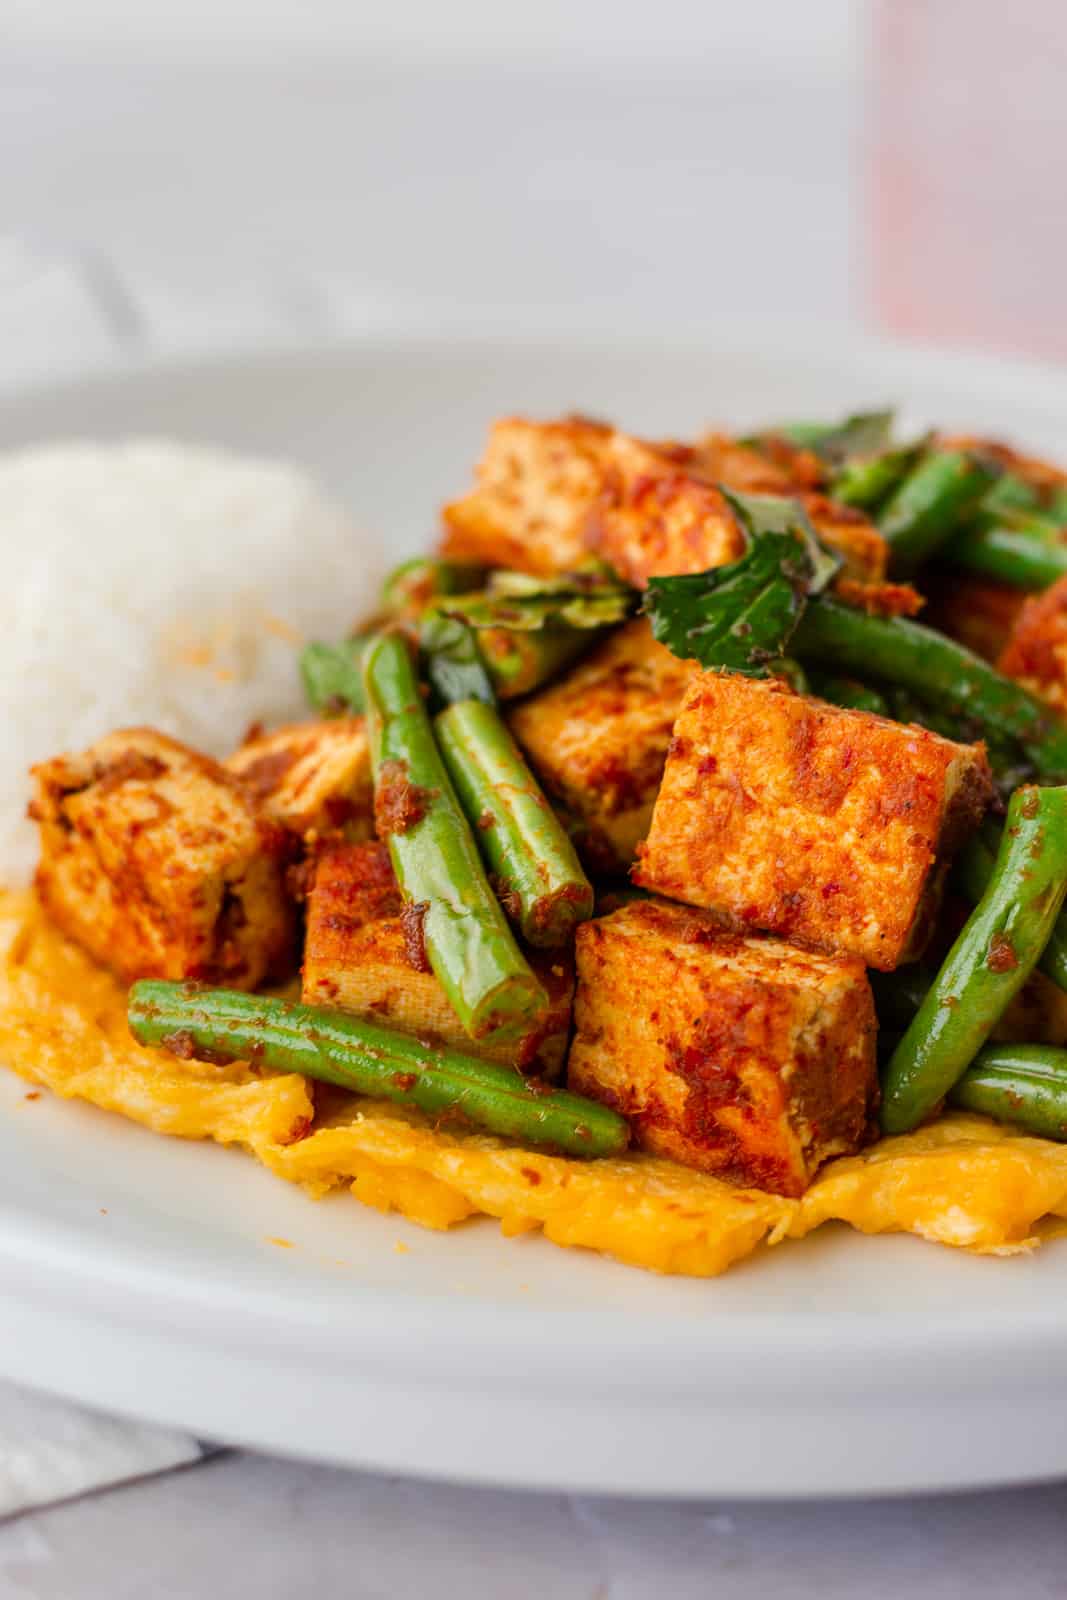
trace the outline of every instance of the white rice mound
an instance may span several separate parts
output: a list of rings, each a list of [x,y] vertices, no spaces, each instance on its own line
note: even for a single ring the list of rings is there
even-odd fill
[[[296,670],[299,646],[309,638],[339,638],[369,606],[381,572],[371,548],[344,514],[305,474],[291,466],[157,440],[134,440],[117,445],[57,444],[0,457],[0,548],[4,562],[0,599],[0,882],[25,881],[36,859],[35,831],[25,818],[31,764],[62,752],[77,751],[114,728],[148,723],[205,752],[224,757],[254,722],[276,723],[308,715]]]

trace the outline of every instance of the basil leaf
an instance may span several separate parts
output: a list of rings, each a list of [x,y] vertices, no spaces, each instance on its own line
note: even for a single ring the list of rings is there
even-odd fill
[[[739,561],[698,574],[650,579],[643,604],[656,638],[679,657],[757,677],[767,676],[769,664],[780,659],[803,613],[809,595],[825,589],[841,563],[819,544],[800,506],[792,500],[739,495],[723,490],[746,532],[747,549]]]
[[[348,711],[358,713],[365,709],[361,667],[361,660],[369,638],[356,636],[335,646],[313,641],[303,648],[299,660],[299,669],[305,694],[312,707],[323,715],[337,715]]]
[[[535,631],[560,624],[585,630],[618,624],[633,612],[637,603],[637,593],[621,583],[611,572],[600,568],[556,577],[541,577],[509,571],[491,572],[484,591],[438,601],[436,611],[458,619],[475,629],[502,628],[514,631]]]
[[[812,447],[820,458],[835,466],[840,466],[852,459],[880,454],[891,447],[894,418],[892,409],[850,415],[839,424],[830,427],[812,443]]]
[[[496,696],[473,631],[457,618],[434,611],[427,614],[420,628],[420,644],[425,666],[425,675],[432,689],[441,702],[449,704],[468,699],[475,699],[490,705],[496,705]]]

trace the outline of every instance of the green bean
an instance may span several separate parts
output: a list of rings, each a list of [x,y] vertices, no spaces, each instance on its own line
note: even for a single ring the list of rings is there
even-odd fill
[[[887,699],[882,693],[857,679],[817,670],[809,670],[811,693],[832,704],[847,709],[858,710],[885,717],[892,715]]]
[[[993,512],[984,507],[977,517],[958,528],[945,543],[940,554],[945,561],[961,569],[1025,590],[1041,589],[1067,575],[1067,529],[1055,518],[1031,511],[1006,509]]]
[[[504,702],[531,692],[549,681],[603,638],[603,630],[549,624],[537,630],[513,630],[489,627],[477,630],[477,639],[483,661],[498,698]]]
[[[474,1037],[493,1035],[502,1040],[526,1032],[537,1015],[547,1010],[547,997],[514,940],[506,918],[486,879],[479,853],[435,741],[416,676],[410,643],[400,628],[379,633],[364,656],[363,667],[378,835],[386,842],[401,891],[408,904],[422,907],[422,932],[428,960],[466,1031]]]
[[[989,1116],[1003,1123],[1018,1126],[1029,1133],[1052,1140],[1067,1141],[1067,1050],[1036,1044],[999,1044],[985,1047],[950,1092],[949,1100],[961,1108]]]
[[[341,1011],[239,992],[157,981],[140,981],[131,988],[128,1005],[130,1031],[140,1043],[215,1060],[248,1060],[273,1070],[296,1073],[359,1093],[414,1106],[436,1118],[456,1115],[505,1138],[553,1147],[572,1155],[590,1157],[618,1154],[628,1145],[628,1126],[622,1117],[595,1101],[524,1078],[517,1070],[464,1055],[450,1048],[436,1049],[413,1037],[387,1030]]]
[[[869,971],[868,976],[874,998],[879,1027],[879,1040],[888,1029],[901,1035],[913,1019],[937,974],[925,963],[908,963],[890,972]]]
[[[1017,790],[1009,806],[1003,843],[986,890],[953,947],[889,1063],[883,1084],[882,1127],[889,1134],[910,1130],[932,1113],[971,1063],[1005,1009],[1040,958],[1061,909],[1067,889],[1067,789],[1027,787]]]
[[[496,882],[505,908],[514,905],[514,918],[527,942],[538,947],[566,944],[578,923],[592,916],[593,891],[564,828],[555,815],[496,709],[474,699],[452,704],[434,720],[437,741],[457,793]]]
[[[909,619],[872,616],[824,595],[810,601],[790,645],[805,664],[812,660],[839,674],[856,676],[909,689],[928,704],[953,711],[985,733],[1019,741],[1039,778],[1051,781],[1067,778],[1067,727],[1049,709],[1019,685],[1003,677],[978,656],[943,635]]]
[[[1040,498],[1034,487],[1014,471],[1005,470],[983,498],[980,510],[982,514],[999,514],[1005,511],[1035,510],[1040,508]]]
[[[906,574],[913,572],[942,544],[960,521],[974,509],[995,480],[994,468],[970,452],[951,450],[933,450],[924,455],[901,482],[879,514],[878,526],[889,545],[893,573]]]
[[[914,465],[918,452],[917,446],[886,450],[877,454],[855,458],[846,462],[831,480],[828,492],[833,499],[870,512],[882,503]]]
[[[976,904],[981,899],[992,877],[996,860],[1002,841],[1002,831],[991,819],[971,838],[958,855],[953,866],[954,882],[965,898]],[[1040,971],[1061,989],[1067,991],[1067,910],[1056,919],[1038,965]]]

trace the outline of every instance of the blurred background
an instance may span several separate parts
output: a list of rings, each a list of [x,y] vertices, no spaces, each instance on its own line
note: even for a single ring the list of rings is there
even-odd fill
[[[1067,232],[1061,200],[1067,148],[1067,16],[1061,0],[706,0],[537,0],[393,0],[5,0],[0,15],[0,314],[7,368],[87,362],[135,345],[162,348],[421,324],[687,334],[865,329],[1050,356],[1067,354],[1067,326],[1059,315]]]

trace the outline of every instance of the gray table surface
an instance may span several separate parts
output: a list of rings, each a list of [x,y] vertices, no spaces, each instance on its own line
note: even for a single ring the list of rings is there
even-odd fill
[[[721,254],[717,291],[745,316],[855,323],[855,84],[780,84],[754,98],[744,84],[659,83],[603,85],[591,118],[588,82],[476,76],[462,81],[305,68],[281,74],[93,66],[38,57],[0,60],[0,186],[11,236],[0,240],[0,325],[5,351],[3,381],[106,360],[131,345],[151,351],[394,325],[410,315],[476,308],[488,324],[587,316],[606,325],[698,319],[704,287],[695,200],[748,235],[746,255]],[[205,1457],[191,1444],[103,1431],[110,1477],[148,1473],[124,1484],[80,1494],[78,1471],[53,1480],[57,1502],[0,1519],[0,1600],[168,1600],[191,1596],[478,1594],[640,1600],[653,1595],[747,1597],[1031,1597],[1067,1595],[1067,1485],[955,1497],[796,1505],[639,1503],[434,1486],[223,1451]],[[668,230],[676,246],[658,278],[635,243],[626,201],[636,179],[649,201],[642,225]],[[528,178],[490,238],[479,225],[519,173]],[[783,276],[771,252],[783,231],[806,240]],[[721,153],[736,144],[748,149],[744,182]],[[502,147],[486,156],[488,126],[507,129]],[[341,146],[351,154],[343,169],[318,157]],[[426,271],[430,239],[447,240]]]
[[[675,1600],[782,1600],[799,1595],[827,1600],[994,1600],[1064,1596],[1067,1590],[1064,1556],[1067,1486],[933,1499],[809,1505],[649,1504],[442,1487],[229,1453],[190,1469],[22,1517],[0,1528],[0,1597],[5,1600],[185,1600],[191,1596],[250,1596],[270,1600],[321,1593],[370,1600],[404,1596],[490,1596],[497,1600],[546,1595],[558,1600],[641,1600],[667,1593]]]

